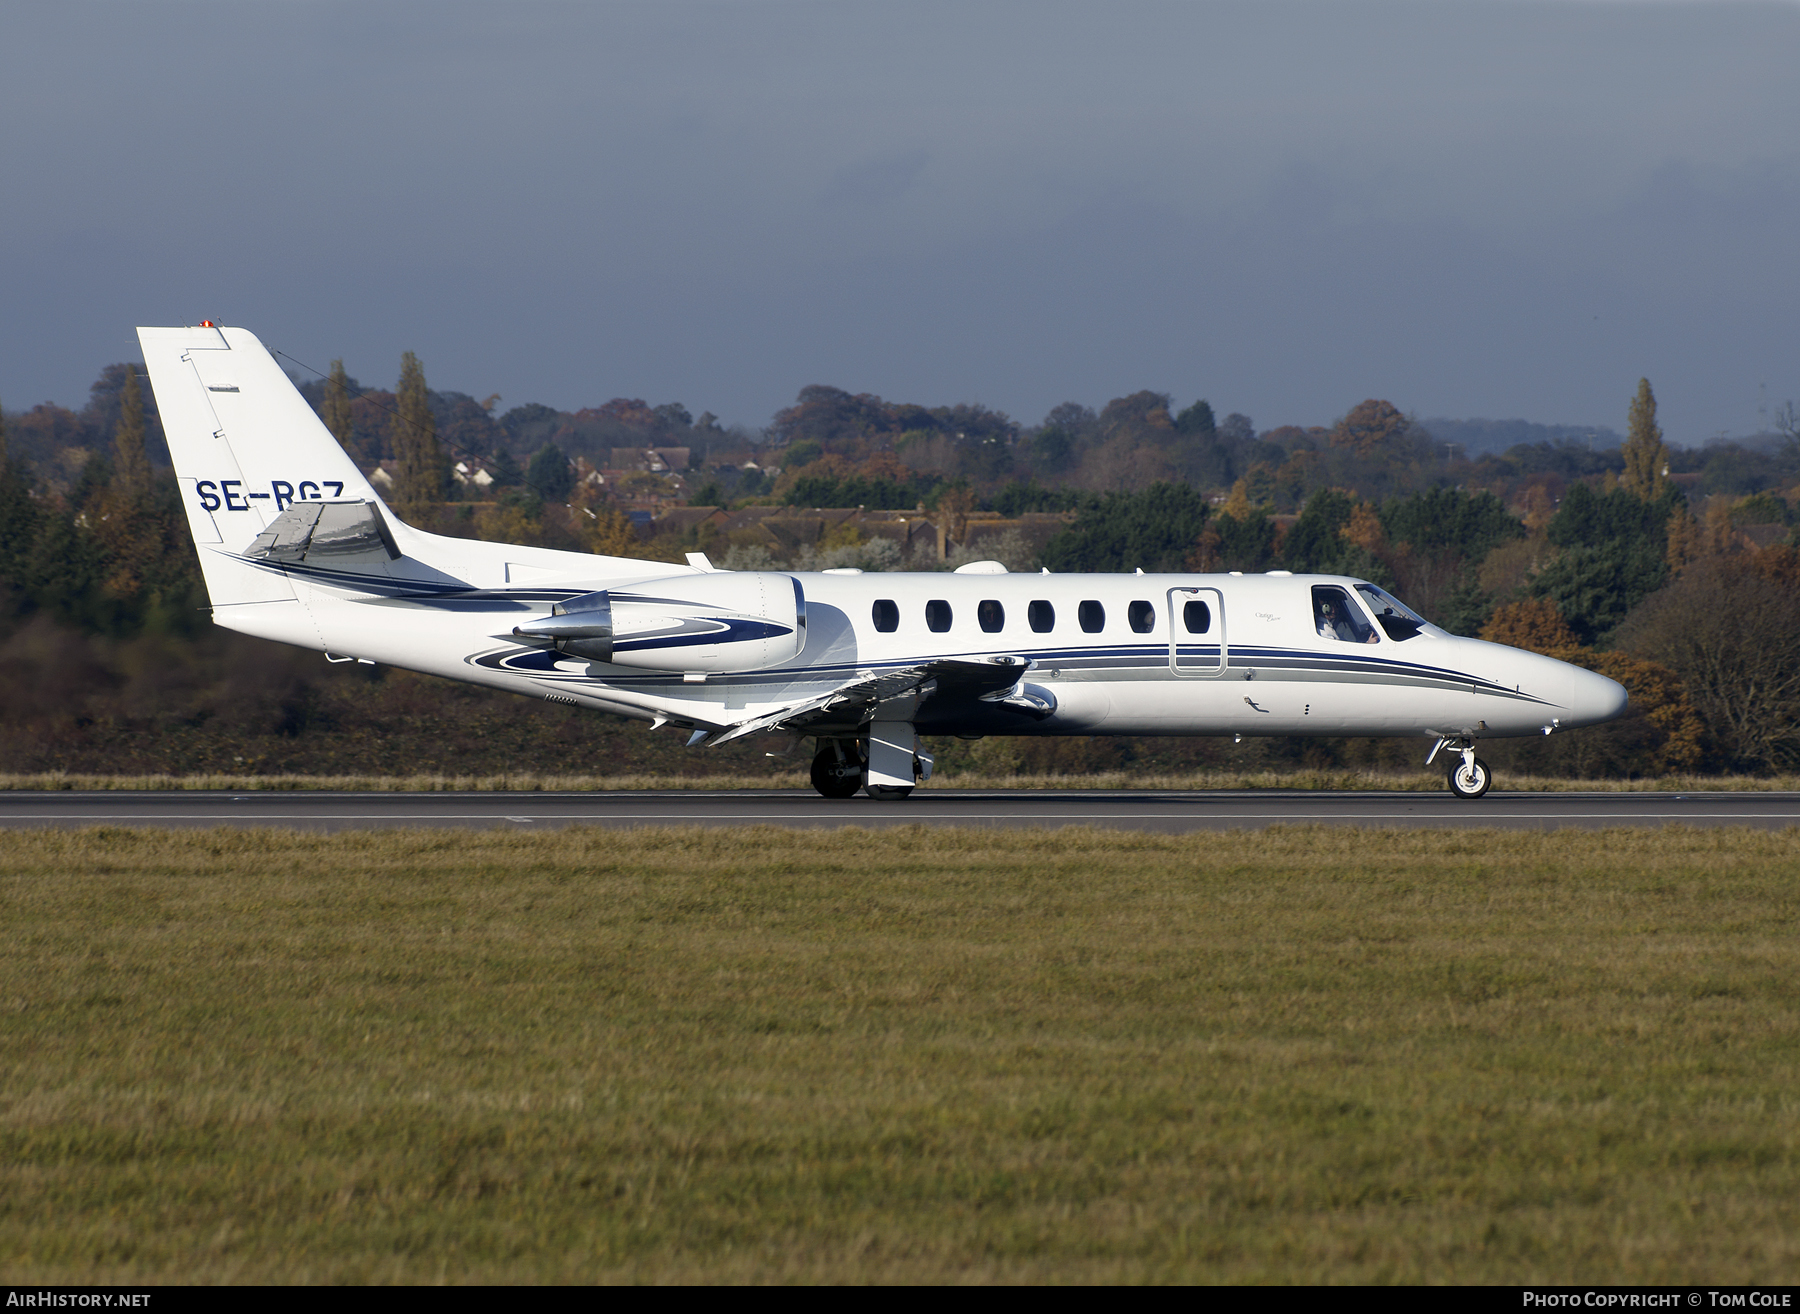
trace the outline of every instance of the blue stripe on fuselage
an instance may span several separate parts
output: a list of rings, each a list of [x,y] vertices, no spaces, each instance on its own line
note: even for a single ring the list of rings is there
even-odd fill
[[[1233,674],[1254,669],[1299,673],[1325,683],[1348,682],[1333,677],[1357,675],[1455,687],[1520,701],[1544,704],[1546,700],[1453,669],[1360,654],[1317,653],[1304,650],[1232,646],[1225,673],[1211,679],[1229,679]],[[725,686],[816,683],[824,687],[844,683],[862,673],[904,669],[940,660],[979,660],[981,654],[936,654],[900,659],[828,664],[709,675],[708,683],[714,687]],[[1013,652],[1030,660],[1034,666],[1089,673],[1169,671],[1168,646],[1162,643],[1098,648],[1027,649]],[[557,671],[558,680],[621,687],[674,685],[680,675],[631,671],[601,677]],[[514,657],[501,650],[468,659],[491,668],[517,669]],[[1209,657],[1216,670],[1218,646],[1181,646],[1180,658],[1198,661]],[[519,657],[537,650],[513,650]]]

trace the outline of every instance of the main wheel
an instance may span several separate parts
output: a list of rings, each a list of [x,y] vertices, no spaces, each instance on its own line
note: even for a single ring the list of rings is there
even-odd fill
[[[830,799],[848,799],[854,796],[862,784],[863,764],[853,754],[840,758],[835,750],[828,746],[820,751],[813,760],[810,774],[812,786],[823,796]]]
[[[863,788],[869,798],[879,801],[897,801],[908,797],[913,791],[913,786],[892,786],[869,784]]]
[[[1481,798],[1490,788],[1492,777],[1488,765],[1477,757],[1470,765],[1458,760],[1449,773],[1449,787],[1457,797],[1465,799]]]

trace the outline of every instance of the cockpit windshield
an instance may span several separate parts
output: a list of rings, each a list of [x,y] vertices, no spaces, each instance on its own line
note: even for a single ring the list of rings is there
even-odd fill
[[[1372,584],[1360,583],[1355,586],[1385,633],[1394,641],[1403,641],[1415,637],[1428,622],[1386,591]]]

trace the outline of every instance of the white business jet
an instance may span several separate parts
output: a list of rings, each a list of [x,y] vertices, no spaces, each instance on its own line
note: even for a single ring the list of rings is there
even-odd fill
[[[217,624],[248,634],[323,651],[330,658],[387,664],[690,730],[693,747],[766,732],[815,741],[812,782],[826,798],[902,799],[932,772],[922,735],[1222,735],[1423,736],[1448,755],[1450,790],[1467,799],[1486,793],[1492,776],[1475,751],[1479,738],[1544,734],[1607,721],[1624,712],[1627,691],[1607,677],[1539,655],[1445,633],[1377,586],[1353,578],[1288,574],[1010,574],[996,562],[976,563],[952,573],[719,572],[699,553],[685,566],[430,535],[397,520],[253,333],[206,325],[138,330]]]

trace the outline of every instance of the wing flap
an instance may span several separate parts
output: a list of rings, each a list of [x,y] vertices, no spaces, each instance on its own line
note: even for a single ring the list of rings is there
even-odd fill
[[[749,719],[719,731],[698,734],[689,743],[716,746],[753,733],[780,730],[802,734],[808,726],[830,721],[868,721],[882,704],[920,692],[936,697],[977,699],[1002,695],[1016,686],[1030,663],[1022,657],[1005,656],[979,661],[945,659],[863,675],[821,695]]]

